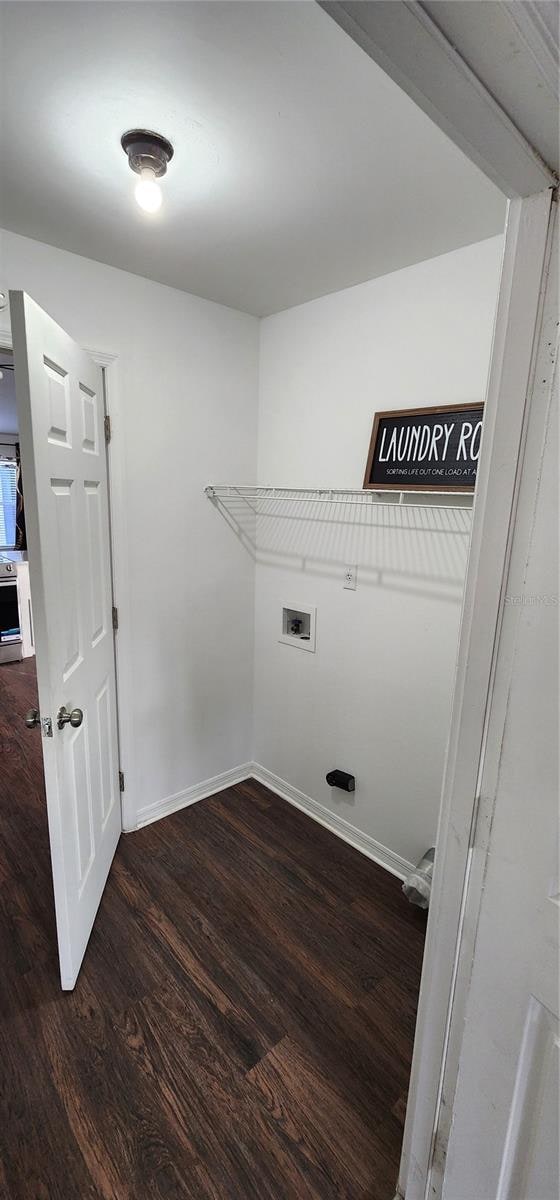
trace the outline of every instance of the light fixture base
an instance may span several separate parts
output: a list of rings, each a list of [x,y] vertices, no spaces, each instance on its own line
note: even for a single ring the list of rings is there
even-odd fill
[[[156,177],[162,177],[166,172],[168,163],[173,156],[174,150],[172,145],[166,138],[152,131],[141,129],[133,129],[124,133],[121,138],[121,145],[128,158],[130,168],[138,174],[147,169],[153,172]]]

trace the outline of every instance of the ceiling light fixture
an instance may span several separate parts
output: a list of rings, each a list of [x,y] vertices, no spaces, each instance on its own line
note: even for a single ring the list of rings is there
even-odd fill
[[[168,162],[173,158],[174,148],[167,139],[156,133],[142,129],[136,129],[126,132],[121,139],[121,145],[127,155],[130,168],[140,177],[135,189],[135,198],[140,207],[148,213],[154,213],[159,210],[162,200],[161,190],[156,180],[166,174]]]

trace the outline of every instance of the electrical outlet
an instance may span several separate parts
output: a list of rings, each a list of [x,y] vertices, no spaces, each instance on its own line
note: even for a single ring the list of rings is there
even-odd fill
[[[349,565],[344,568],[344,579],[343,588],[349,590],[356,590],[357,584],[357,566],[353,565]]]

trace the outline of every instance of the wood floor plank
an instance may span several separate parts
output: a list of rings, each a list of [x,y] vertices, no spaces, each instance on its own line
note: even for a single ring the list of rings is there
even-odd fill
[[[33,662],[0,666],[0,952],[3,968],[0,1011],[0,1198],[11,1200],[392,1200],[402,1137],[426,919],[403,899],[399,881],[256,782],[248,780],[121,840],[75,991],[64,995],[59,986],[40,734],[25,728],[23,714],[37,703]]]
[[[295,1123],[306,1130],[307,1144],[313,1147],[313,1159],[327,1166],[330,1178],[341,1181],[345,1194],[380,1200],[390,1195],[395,1182],[393,1159],[382,1138],[377,1137],[375,1121],[363,1119],[357,1107],[349,1103],[342,1097],[335,1084],[323,1074],[311,1056],[291,1038],[286,1038],[269,1052],[265,1059],[249,1073],[248,1078],[260,1091],[270,1110],[289,1132]]]
[[[310,955],[294,957],[290,952],[297,944],[295,930],[287,943],[284,922],[279,925],[275,905],[270,908],[256,901],[254,878],[236,865],[216,861],[217,847],[211,840],[203,859],[205,865],[204,878],[197,878],[193,852],[189,854],[188,879],[183,885],[191,907],[196,909],[199,889],[207,887],[204,903],[220,936],[234,945],[236,962],[248,962],[280,1002],[285,1026],[314,1047],[327,1067],[337,1071],[349,1094],[358,1091],[365,1106],[391,1105],[407,1082],[408,1062],[403,1074],[400,1062],[386,1052],[382,1040],[371,1038],[365,1017],[358,1011],[351,1020],[347,1005],[341,1003]],[[356,1008],[365,994],[359,972],[355,980]],[[231,909],[238,910],[240,898],[245,917],[242,923],[231,920]],[[388,1002],[389,1019],[393,1008]],[[369,987],[370,974],[366,978]]]
[[[103,1195],[96,1186],[87,1168],[80,1148],[67,1126],[65,1108],[50,1067],[37,1017],[38,1009],[21,1009],[18,1015],[2,1022],[1,1031],[2,1060],[0,1074],[0,1158],[6,1189],[0,1195],[11,1200],[50,1200],[55,1196],[83,1196],[91,1200],[99,1200]]]
[[[246,1086],[246,1073],[231,1055],[229,1040],[217,1040],[214,1026],[203,1008],[203,998],[195,1005],[176,979],[171,979],[166,990],[143,1001],[125,1014],[120,1032],[144,1073],[152,1091],[156,1092],[172,1126],[183,1125],[187,1128],[196,1159],[197,1178],[200,1198],[216,1194],[254,1200],[296,1195],[303,1200],[326,1200],[331,1193],[315,1187],[297,1145],[284,1146],[275,1124]]]

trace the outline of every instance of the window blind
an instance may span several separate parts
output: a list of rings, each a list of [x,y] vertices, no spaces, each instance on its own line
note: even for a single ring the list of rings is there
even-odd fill
[[[15,459],[0,458],[0,549],[6,549],[10,550],[15,548],[16,526],[16,494],[17,472]]]

